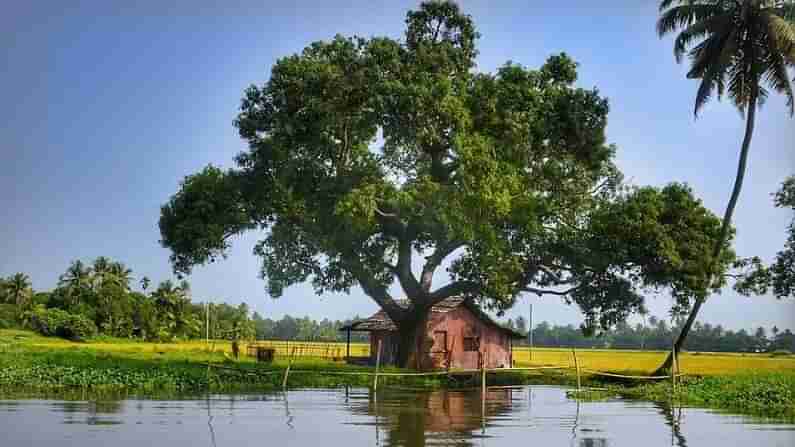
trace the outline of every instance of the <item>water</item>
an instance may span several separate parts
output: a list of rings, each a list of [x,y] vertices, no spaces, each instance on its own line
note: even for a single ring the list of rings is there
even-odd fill
[[[479,391],[444,391],[424,392],[383,389],[375,397],[368,389],[299,390],[282,393],[250,395],[219,395],[190,400],[161,401],[151,400],[131,400],[96,402],[77,402],[46,400],[0,401],[0,447],[45,446],[92,446],[133,447],[165,445],[171,447],[283,446],[314,447],[471,445],[476,446],[534,445],[539,446],[676,446],[685,447],[738,445],[791,447],[795,445],[795,425],[769,423],[692,408],[675,408],[665,405],[616,399],[604,402],[579,403],[566,397],[564,389],[550,386],[532,386],[523,388],[490,390],[484,412]]]

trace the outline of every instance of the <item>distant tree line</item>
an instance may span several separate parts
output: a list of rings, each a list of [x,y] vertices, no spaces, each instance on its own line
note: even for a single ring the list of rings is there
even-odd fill
[[[153,287],[150,279],[144,276],[139,281],[141,292],[132,290],[133,272],[123,264],[102,256],[88,264],[75,260],[60,277],[56,288],[50,291],[34,291],[28,275],[18,273],[7,278],[0,278],[0,328],[21,327],[35,330],[45,335],[55,335],[75,339],[98,335],[164,341],[205,337],[208,333],[212,338],[235,339],[249,339],[255,336],[254,324],[247,305],[209,304],[209,326],[207,322],[207,308],[204,304],[191,302],[190,285],[186,280],[176,283],[166,280]]]
[[[347,333],[339,330],[344,326],[361,318],[357,315],[353,320],[335,321],[324,319],[319,322],[308,317],[297,318],[287,315],[279,320],[264,319],[256,311],[253,316],[253,320],[257,339],[274,340],[333,341],[346,341]],[[367,333],[357,332],[351,332],[351,341],[360,342],[365,342],[369,340]]]
[[[675,321],[671,325],[665,320],[651,316],[643,323],[639,323],[633,326],[623,322],[611,329],[596,336],[586,337],[580,328],[573,325],[552,325],[545,321],[535,326],[533,330],[533,345],[543,347],[567,347],[666,350],[670,350],[674,339],[681,329],[683,321]],[[769,352],[785,350],[795,353],[795,335],[788,329],[781,330],[774,325],[770,330],[760,327],[751,332],[741,329],[737,331],[726,329],[719,325],[704,324],[697,322],[693,327],[684,348],[691,351],[726,352]],[[514,320],[508,320],[506,326],[527,334],[527,321],[521,316]],[[527,337],[518,344],[528,344]]]
[[[50,291],[34,291],[28,276],[21,272],[0,280],[0,328],[22,327],[32,329],[44,334],[76,339],[97,335],[163,341],[203,338],[208,335],[215,339],[255,339],[322,341],[344,341],[347,334],[339,329],[360,317],[344,321],[324,319],[317,321],[308,317],[298,318],[287,315],[276,321],[251,311],[245,303],[235,306],[224,303],[205,304],[192,302],[189,282],[163,281],[153,288],[150,278],[142,277],[138,282],[141,292],[130,289],[133,283],[132,270],[106,257],[99,257],[90,264],[75,260],[60,277],[57,287]],[[668,350],[683,324],[681,320],[670,323],[652,316],[634,326],[622,322],[596,336],[585,336],[582,328],[571,325],[554,325],[544,321],[533,329],[534,346]],[[769,352],[780,350],[795,352],[795,335],[789,329],[781,330],[774,326],[768,330],[761,327],[751,332],[744,330],[732,331],[717,325],[695,323],[685,348],[692,351],[737,352]],[[505,325],[526,334],[529,326],[522,316],[506,321]],[[366,333],[352,332],[351,341],[362,342],[369,340]],[[517,344],[525,344],[529,340],[523,339]]]

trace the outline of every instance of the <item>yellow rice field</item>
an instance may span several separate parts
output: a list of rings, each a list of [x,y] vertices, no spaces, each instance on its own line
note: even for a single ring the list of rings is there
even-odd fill
[[[795,372],[795,356],[772,357],[768,354],[730,353],[703,353],[694,352],[681,354],[679,358],[681,373],[698,375],[714,375],[735,374],[739,372],[762,371]],[[667,352],[653,351],[594,349],[582,349],[576,351],[581,368],[599,371],[618,371],[645,374],[653,372],[664,360]],[[326,358],[333,357],[339,358],[345,356],[345,343],[265,341],[257,341],[257,345],[270,347],[276,350],[277,356],[287,356],[294,350],[296,356],[305,356]],[[534,348],[531,359],[529,347],[514,347],[514,358],[517,366],[573,366],[573,356],[571,349],[557,348]],[[358,357],[369,355],[369,343],[351,343],[351,355]]]
[[[27,331],[15,331],[3,330],[0,335],[10,338],[24,337],[24,344],[34,349],[57,350],[83,349],[103,354],[143,359],[163,357],[197,359],[204,356],[213,357],[219,353],[232,354],[231,341],[213,340],[208,343],[202,340],[167,343],[152,343],[124,340],[96,340],[83,343],[76,343],[56,338],[38,336]],[[745,372],[787,372],[795,374],[795,355],[774,357],[768,354],[716,353],[688,352],[680,355],[680,371],[686,374],[701,375],[724,375]],[[659,351],[616,350],[602,349],[577,349],[577,356],[581,368],[599,371],[628,372],[648,374],[661,364],[667,353]],[[284,359],[292,354],[299,358],[311,358],[342,361],[346,354],[346,343],[324,342],[258,341],[253,343],[241,342],[241,360],[246,361],[245,355],[248,345],[275,348],[277,359]],[[555,348],[533,348],[532,358],[528,347],[514,347],[514,358],[517,366],[573,366],[573,356],[571,349]],[[358,357],[370,356],[369,343],[351,343],[351,356]]]
[[[698,375],[721,375],[752,371],[781,372],[790,372],[795,374],[795,356],[772,357],[768,354],[712,353],[687,352],[679,356],[680,369],[682,373]],[[646,374],[655,370],[664,360],[667,352],[651,351],[589,349],[576,350],[580,367],[598,371],[620,371]],[[517,346],[514,350],[514,358],[518,366],[565,365],[574,365],[573,356],[571,349],[547,348],[534,348],[531,361],[529,348]]]

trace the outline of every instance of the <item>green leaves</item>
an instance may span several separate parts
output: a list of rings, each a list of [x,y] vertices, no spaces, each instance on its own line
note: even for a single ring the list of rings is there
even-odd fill
[[[788,235],[783,248],[776,255],[773,262],[768,266],[757,257],[739,260],[734,267],[740,270],[739,279],[735,285],[735,290],[746,295],[763,295],[770,292],[778,298],[795,297],[795,218],[793,218],[787,228]],[[795,209],[795,176],[790,176],[782,184],[781,189],[774,194],[775,207]]]
[[[186,177],[182,183],[181,191],[172,197],[169,202],[161,207],[161,215],[159,223],[162,239],[160,243],[173,249],[171,259],[176,271],[182,273],[189,273],[193,264],[215,261],[218,256],[223,256],[230,237],[255,226],[257,222],[252,222],[252,215],[247,213],[241,194],[241,187],[237,182],[235,174],[229,173],[209,165],[199,173]]]
[[[174,270],[183,273],[224,253],[229,236],[257,227],[268,232],[256,247],[268,293],[277,298],[292,284],[311,281],[317,293],[360,287],[400,324],[452,294],[463,294],[502,312],[524,292],[559,295],[583,308],[589,325],[610,325],[643,306],[639,287],[675,287],[682,297],[691,297],[693,282],[684,280],[713,227],[701,225],[699,219],[713,219],[686,189],[679,204],[674,189],[619,196],[621,176],[613,161],[616,149],[605,141],[608,102],[598,91],[576,88],[577,64],[564,53],[552,56],[536,70],[508,62],[495,73],[474,73],[477,32],[471,19],[452,2],[427,2],[408,14],[405,41],[382,38],[362,39],[337,36],[328,41],[310,43],[301,53],[282,58],[273,66],[269,81],[245,90],[236,124],[249,149],[236,158],[238,168],[224,172],[211,167],[187,179],[161,211],[162,244],[171,250]],[[409,312],[397,306],[388,289],[397,281],[413,306]],[[434,288],[434,272],[447,260],[452,283]],[[658,221],[675,212],[683,213],[682,223]],[[413,270],[419,257],[425,261],[419,279]],[[672,235],[681,230],[693,235],[678,239]],[[681,209],[693,205],[692,215]]]

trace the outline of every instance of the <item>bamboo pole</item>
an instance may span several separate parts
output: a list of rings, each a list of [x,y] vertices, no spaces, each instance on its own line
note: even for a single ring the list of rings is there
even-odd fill
[[[676,395],[676,382],[677,358],[675,344],[672,348],[672,355],[671,374],[672,394],[672,398]]]
[[[577,357],[575,348],[572,348],[572,352],[574,360],[576,372],[577,384],[577,390],[579,391],[581,390],[581,386],[580,369]]]
[[[283,389],[287,389],[287,383],[289,374],[295,353],[295,346],[289,359],[287,369],[286,367],[285,374],[283,380]]]
[[[485,359],[482,355],[481,360],[481,380],[482,398],[482,402],[484,406],[485,404],[486,396],[487,392],[486,383],[486,364]]]
[[[374,392],[377,391],[378,379],[379,370],[380,366],[381,352],[382,344],[382,340],[379,339],[378,343],[378,347],[376,363],[376,368],[374,377],[374,381],[373,388]]]

